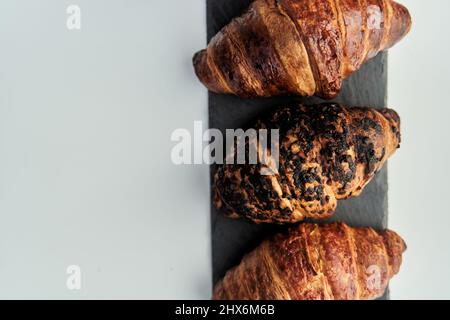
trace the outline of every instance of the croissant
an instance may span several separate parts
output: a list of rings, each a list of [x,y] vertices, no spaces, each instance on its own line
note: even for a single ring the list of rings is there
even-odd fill
[[[285,234],[279,234],[264,242],[252,252],[244,257],[240,265],[228,271],[223,279],[216,284],[213,295],[214,300],[366,300],[375,299],[383,295],[391,278],[398,273],[402,260],[402,254],[406,249],[406,244],[397,234],[389,230],[378,232],[370,228],[352,228],[342,223],[333,223],[328,225],[302,224],[291,229]]]
[[[287,94],[306,96],[317,95],[330,100],[339,93],[343,79],[347,77],[379,52],[389,48],[402,39],[411,29],[411,18],[407,8],[391,0],[256,0],[250,6],[247,12],[224,27],[210,42],[207,48],[195,54],[193,61],[197,76],[210,91],[237,95],[241,97],[266,97]]]
[[[270,130],[279,129],[278,159],[278,170],[271,161],[259,161],[255,164],[228,164],[218,165],[214,178],[214,203],[216,207],[232,218],[244,217],[256,223],[294,223],[308,218],[321,219],[328,218],[335,212],[338,200],[360,195],[363,189],[400,145],[400,119],[395,111],[388,109],[361,108],[357,107],[349,108],[334,104],[323,104],[310,106],[300,105],[278,109],[266,119],[258,120],[253,128]],[[245,150],[257,149],[261,155],[261,145],[257,139],[246,139]],[[268,159],[274,158],[275,154],[267,142]],[[239,148],[234,148],[233,154],[227,156],[228,160],[235,158]],[[272,169],[273,174],[267,175],[262,174],[265,169]]]

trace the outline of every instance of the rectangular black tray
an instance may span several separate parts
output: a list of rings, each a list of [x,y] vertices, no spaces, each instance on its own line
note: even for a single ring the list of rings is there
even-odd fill
[[[238,221],[225,218],[212,204],[211,208],[213,284],[223,277],[227,270],[239,263],[243,256],[254,248],[266,237],[286,227],[267,225],[254,225],[242,220]],[[251,120],[272,108],[298,101],[309,104],[324,101],[317,98],[299,98],[285,97],[266,99],[247,100],[227,95],[221,95],[209,93],[209,127],[223,130],[237,128],[242,128]],[[360,197],[340,202],[335,216],[331,220],[337,220],[345,222],[353,226],[369,226],[379,229],[387,228],[388,206],[388,196],[387,171],[386,166],[366,188]],[[386,104],[387,74],[387,53],[382,53],[367,63],[357,72],[344,82],[343,88],[339,97],[333,100],[348,106],[367,106],[383,108]],[[233,18],[242,14],[252,1],[248,0],[207,0],[207,19],[208,41],[225,25]],[[211,183],[215,169],[212,165],[211,170]],[[383,298],[388,299],[388,291]]]

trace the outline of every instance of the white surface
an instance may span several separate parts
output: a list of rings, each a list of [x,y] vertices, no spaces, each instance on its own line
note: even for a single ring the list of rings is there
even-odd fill
[[[206,44],[205,1],[87,0],[1,0],[0,8],[0,298],[208,298],[210,293],[209,171],[206,166],[175,167],[170,161],[171,133],[177,128],[192,127],[194,120],[207,121],[207,95],[191,70],[191,55]],[[69,291],[66,287],[66,268],[71,264],[80,265],[82,273],[82,287],[80,291]],[[81,31],[68,31],[66,27],[66,7],[72,3],[81,6]]]
[[[390,227],[404,237],[409,247],[400,273],[391,283],[391,295],[393,299],[450,299],[450,211],[449,207],[450,157],[449,145],[450,137],[450,107],[447,98],[450,87],[450,46],[449,42],[450,26],[450,0],[401,0],[410,9],[414,23],[412,32],[404,41],[389,52],[389,105],[395,108],[402,117],[402,126],[403,140],[402,147],[389,163],[390,203]]]
[[[175,128],[192,128],[194,120],[207,120],[206,92],[196,80],[191,68],[191,54],[205,45],[205,1],[85,0],[1,0],[0,9],[0,298],[208,298],[210,290],[209,205],[208,167],[174,167],[170,161],[170,135]],[[414,16],[413,32],[389,53],[389,104],[399,112],[403,121],[403,146],[389,164],[390,194],[390,226],[405,238],[409,246],[401,272],[391,283],[391,298],[450,298],[450,231],[450,211],[446,202],[449,186],[448,152],[450,106],[445,102],[450,80],[450,47],[447,39],[450,32],[450,0],[403,0]],[[66,28],[66,9],[69,4],[79,4],[82,11],[82,30],[69,32]],[[80,265],[82,272],[82,291],[69,291],[66,287],[66,267],[73,264]]]

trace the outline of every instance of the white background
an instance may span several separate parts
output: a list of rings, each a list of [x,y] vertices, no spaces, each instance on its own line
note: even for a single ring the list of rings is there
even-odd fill
[[[205,4],[203,0],[185,1],[71,0],[0,0],[0,298],[209,298],[211,285],[209,215],[209,175],[207,167],[177,167],[170,161],[171,133],[178,128],[191,128],[195,120],[207,121],[207,93],[192,74],[191,55],[205,44]],[[66,27],[66,7],[72,3],[80,4],[82,14],[82,27],[80,31],[68,31]],[[79,265],[82,271],[82,291],[69,291],[66,287],[66,267],[72,264]]]
[[[85,0],[1,0],[0,5],[0,298],[210,298],[209,169],[204,166],[175,167],[170,161],[170,134],[177,128],[192,129],[194,119],[207,121],[207,95],[192,73],[191,55],[206,44],[205,1]],[[446,202],[449,186],[448,156],[450,108],[445,101],[450,82],[450,71],[448,35],[450,31],[450,2],[446,0],[403,0],[413,14],[414,26],[411,34],[391,51],[389,64],[389,104],[399,112],[403,121],[403,145],[390,162],[390,226],[405,238],[409,246],[401,272],[391,283],[392,298],[450,298],[450,230],[450,211]],[[78,4],[82,11],[82,30],[67,31],[65,10],[69,4]],[[66,268],[73,263],[82,268],[82,291],[69,291],[66,287]]]
[[[391,50],[389,57],[389,104],[401,114],[403,142],[402,147],[389,163],[389,177],[390,227],[404,237],[409,247],[400,273],[391,283],[391,297],[397,299],[450,299],[450,210],[449,206],[450,176],[450,104],[447,98],[450,91],[450,0],[402,0],[412,13],[414,25],[411,33],[406,39]]]

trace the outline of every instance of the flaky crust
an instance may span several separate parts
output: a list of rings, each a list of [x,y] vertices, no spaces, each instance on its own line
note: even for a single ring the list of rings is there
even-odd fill
[[[221,30],[210,42],[206,50],[202,50],[195,55],[193,61],[197,76],[208,89],[214,92],[234,94],[243,97],[265,97],[286,94],[305,96],[319,95],[325,98],[333,98],[339,93],[343,79],[359,68],[366,61],[381,51],[389,48],[399,41],[409,32],[411,25],[411,18],[407,9],[401,5],[391,0],[255,0],[245,14],[235,19]]]
[[[279,129],[279,170],[272,175],[261,175],[267,167],[261,160],[258,164],[226,164],[218,166],[214,181],[214,205],[232,218],[243,217],[257,223],[293,223],[308,218],[320,219],[329,217],[335,212],[338,200],[358,196],[373,177],[400,145],[400,119],[394,110],[387,109],[359,108],[349,108],[334,104],[324,104],[311,106],[300,105],[281,108],[265,119],[260,120],[251,128],[260,129]],[[258,149],[258,142],[254,139],[246,142],[246,150]],[[236,158],[237,148],[232,155],[231,159]],[[272,153],[268,142],[268,153]]]
[[[272,238],[263,242],[259,247],[245,257],[239,265],[228,272],[223,279],[215,286],[213,298],[217,300],[368,300],[377,298],[383,295],[390,279],[398,273],[402,260],[402,253],[407,249],[404,241],[395,233],[391,231],[378,232],[370,228],[351,228],[341,222],[323,226],[304,224],[295,227],[285,234],[279,234]]]

